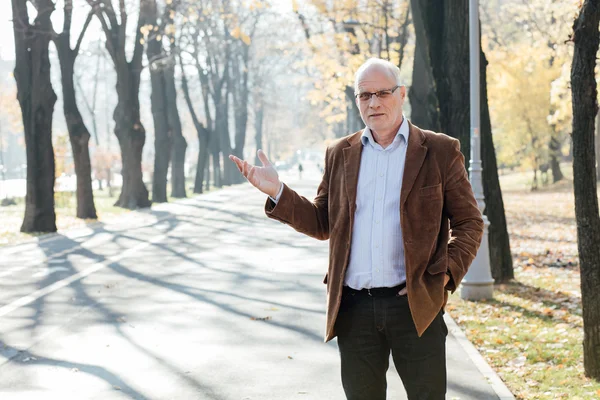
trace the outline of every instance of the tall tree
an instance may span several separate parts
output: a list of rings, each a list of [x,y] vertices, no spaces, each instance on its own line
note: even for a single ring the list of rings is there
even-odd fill
[[[233,104],[235,119],[235,146],[232,150],[232,153],[239,158],[243,158],[243,153],[246,136],[246,132],[248,120],[249,92],[249,59],[250,45],[242,41],[238,46],[240,51],[233,55],[231,68],[230,87],[232,88]],[[241,183],[240,174],[234,176],[234,182]]]
[[[97,152],[100,146],[98,127],[98,116],[96,110],[98,89],[100,81],[100,68],[103,54],[101,46],[101,40],[97,40],[96,59],[96,68],[93,80],[93,91],[91,104],[86,95],[82,96],[83,102],[92,120],[92,130]],[[103,191],[103,181],[102,179],[103,171],[96,165],[95,175],[97,180],[99,190]],[[75,83],[80,92],[84,94],[84,90],[81,84],[82,77],[74,77]]]
[[[586,375],[600,380],[600,290],[600,219],[597,192],[597,182],[595,178],[594,129],[594,122],[598,109],[597,99],[598,95],[595,74],[596,63],[599,46],[600,0],[584,0],[574,23],[572,39],[574,43],[574,49],[571,78],[573,113],[573,127],[572,131],[574,191],[581,279],[581,284],[584,330],[584,366]]]
[[[465,156],[465,160],[467,167],[470,156],[470,144],[469,91],[464,89],[469,87],[469,63],[464,61],[469,59],[468,36],[468,17],[469,13],[467,0],[453,0],[444,2],[442,7],[438,2],[431,0],[419,0],[421,13],[428,42],[429,55],[431,63],[439,109],[441,131],[460,140],[461,150]]]
[[[232,20],[233,29],[231,33],[232,37],[237,40],[233,42],[232,50],[230,82],[235,119],[235,147],[231,150],[236,157],[243,158],[249,112],[250,82],[257,73],[257,68],[253,68],[252,59],[255,55],[255,49],[252,48],[257,28],[268,7],[264,1],[255,1],[249,9],[243,6],[238,8],[237,16]],[[239,174],[234,174],[234,182],[241,183],[244,178]]]
[[[468,38],[469,33],[468,24],[468,0],[453,0],[444,2],[442,7],[438,2],[431,0],[417,0],[425,32],[438,106],[441,131],[460,140],[461,150],[465,157],[466,168],[469,168],[470,152],[470,106],[469,91],[464,89],[469,87],[469,64],[464,61],[469,59]],[[483,182],[486,206],[485,213],[493,227],[489,232],[490,261],[492,268],[492,275],[496,281],[508,280],[514,276],[504,209],[497,169],[487,102],[486,59],[481,51],[482,95],[482,146]]]
[[[172,148],[171,183],[171,196],[174,198],[183,198],[187,197],[185,184],[186,180],[185,173],[185,159],[187,147],[187,141],[183,135],[183,131],[177,103],[177,92],[175,78],[175,65],[176,61],[175,56],[176,51],[174,43],[172,41],[171,50],[171,57],[172,63],[170,63],[165,75],[166,81],[166,93],[168,101],[167,107],[167,111],[171,128],[173,144]]]
[[[596,148],[595,152],[596,156],[596,177],[597,181],[600,181],[600,112],[598,112],[596,119],[596,131],[595,142]]]
[[[122,168],[123,184],[120,195],[115,205],[121,207],[131,209],[147,207],[151,204],[148,197],[148,191],[143,181],[142,168],[142,152],[146,137],[144,128],[140,119],[139,89],[144,46],[143,45],[141,29],[148,22],[144,19],[150,13],[146,10],[150,5],[149,0],[139,0],[140,10],[133,46],[133,54],[130,60],[127,59],[126,50],[128,17],[125,0],[119,0],[119,20],[111,0],[88,0],[100,22],[106,38],[105,46],[112,60],[117,76],[116,90],[117,94],[117,105],[113,114],[115,125],[114,131],[120,147]]]
[[[178,198],[186,197],[184,168],[187,143],[183,135],[177,104],[177,94],[175,82],[175,32],[174,17],[178,1],[167,3],[159,22],[157,0],[150,0],[147,8],[149,25],[142,28],[144,33],[148,40],[147,55],[151,76],[152,93],[151,97],[152,109],[155,131],[155,152],[153,186],[153,202],[167,202],[167,176],[170,162],[172,163],[171,174],[172,196]],[[164,46],[165,39],[170,44],[170,54]]]
[[[202,10],[208,17],[197,19],[197,31],[200,35],[200,40],[196,43],[202,47],[195,50],[197,72],[200,78],[204,93],[208,94],[214,108],[214,115],[211,139],[209,143],[211,150],[213,178],[213,184],[217,187],[231,183],[235,172],[233,164],[228,162],[223,165],[224,172],[221,168],[221,153],[228,155],[232,151],[229,130],[229,81],[232,50],[231,46],[232,38],[230,34],[229,20],[230,16],[230,1],[226,0],[215,9],[213,4],[209,2],[202,5]]]
[[[440,131],[437,100],[433,80],[428,48],[428,43],[424,27],[424,22],[421,14],[420,5],[418,0],[411,0],[411,8],[413,16],[413,21],[415,33],[415,47],[412,77],[412,82],[408,96],[411,106],[411,121],[418,126],[425,129],[436,131]]]
[[[198,30],[198,24],[194,21],[187,19],[182,29],[182,33],[179,37],[178,53],[181,72],[181,85],[185,101],[197,133],[198,141],[198,154],[196,166],[195,182],[193,192],[196,193],[203,193],[205,180],[206,176],[206,184],[207,191],[210,178],[206,172],[210,158],[210,145],[212,140],[213,124],[210,103],[210,98],[208,86],[208,79],[206,74],[200,74],[199,77],[204,107],[204,115],[206,119],[206,124],[202,123],[195,109],[189,87],[189,81],[187,77],[185,66],[183,58],[183,54],[188,54],[192,57],[194,65],[197,71],[203,71],[200,60],[200,46]],[[191,48],[186,52],[185,48]]]
[[[514,278],[514,271],[507,226],[505,211],[498,173],[498,168],[493,140],[487,88],[487,68],[488,62],[482,49],[480,55],[480,89],[481,97],[480,101],[481,119],[481,141],[482,179],[486,206],[484,213],[491,222],[489,227],[488,236],[491,270],[492,276],[497,282],[506,281]]]
[[[21,108],[25,138],[27,163],[27,184],[25,212],[23,223],[21,227],[21,232],[56,232],[56,219],[54,204],[55,162],[52,141],[52,120],[56,95],[52,87],[50,75],[49,44],[52,38],[51,14],[55,9],[52,0],[37,0],[30,3],[36,8],[37,14],[31,25],[27,6],[28,0],[11,0],[16,60],[14,73],[18,92],[17,97]]]
[[[93,12],[89,13],[77,40],[75,47],[71,49],[71,30],[73,11],[73,0],[65,0],[64,7],[63,29],[61,33],[53,37],[56,47],[61,69],[61,77],[63,100],[63,108],[73,155],[77,184],[76,190],[77,204],[76,217],[81,218],[97,219],[93,195],[91,172],[91,164],[89,148],[90,133],[81,116],[76,98],[74,80],[74,66],[82,41],[93,16]]]
[[[167,177],[172,148],[172,135],[168,112],[168,104],[166,82],[167,69],[170,63],[169,57],[164,50],[162,40],[164,31],[158,24],[158,12],[156,0],[147,0],[148,4],[146,8],[148,25],[142,28],[143,32],[147,38],[147,48],[146,53],[150,70],[152,92],[151,97],[151,104],[154,126],[154,148],[155,152],[152,191],[152,201],[158,203],[167,202]]]
[[[194,193],[203,193],[203,187],[205,175],[205,170],[209,160],[209,148],[210,132],[199,119],[193,104],[189,89],[188,81],[182,59],[180,58],[180,63],[182,79],[182,89],[186,103],[197,133],[199,145],[197,162],[194,189]]]

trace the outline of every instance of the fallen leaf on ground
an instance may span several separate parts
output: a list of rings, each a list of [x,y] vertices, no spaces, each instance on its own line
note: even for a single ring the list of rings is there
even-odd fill
[[[265,316],[267,317],[252,317],[249,319],[253,320],[262,321],[270,320],[272,318],[269,316]]]

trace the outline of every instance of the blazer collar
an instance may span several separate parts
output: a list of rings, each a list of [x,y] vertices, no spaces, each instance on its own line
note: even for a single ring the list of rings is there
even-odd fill
[[[408,141],[404,171],[400,200],[402,207],[413,187],[426,156],[427,148],[424,144],[426,137],[422,130],[407,120],[410,132]],[[345,186],[350,213],[351,223],[353,222],[354,213],[356,205],[357,188],[363,144],[361,139],[363,131],[361,130],[351,135],[346,139],[349,146],[343,149]]]
[[[402,185],[400,201],[401,207],[403,206],[408,196],[414,185],[416,179],[421,169],[427,153],[427,148],[424,144],[426,139],[425,135],[421,129],[415,126],[409,121],[409,128],[410,132],[408,141]]]
[[[348,147],[343,149],[344,169],[346,191],[350,213],[350,222],[353,224],[354,213],[356,205],[357,187],[363,145],[361,139],[363,130],[361,130],[347,137]]]

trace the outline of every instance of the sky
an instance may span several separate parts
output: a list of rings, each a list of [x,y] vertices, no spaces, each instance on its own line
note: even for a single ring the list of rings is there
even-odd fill
[[[11,0],[0,0],[0,58],[4,60],[12,60],[15,58],[14,51],[14,44],[12,20]]]
[[[0,59],[5,60],[15,60],[11,0],[0,0]],[[84,2],[83,7],[75,8],[73,28],[73,34],[76,35],[80,31],[82,23],[88,10],[88,6]],[[56,1],[56,10],[51,17],[58,30],[62,25],[62,0]],[[97,39],[101,32],[98,25],[93,22],[83,42],[87,42],[91,38]],[[274,1],[275,9],[278,9],[279,11],[286,10],[290,7],[287,1]],[[35,15],[34,11],[30,16]]]
[[[5,60],[15,60],[11,0],[0,0],[0,59]],[[75,2],[73,17],[72,35],[74,36],[73,42],[74,42],[82,27],[89,8],[86,3],[79,2]],[[55,0],[56,6],[55,11],[51,18],[54,25],[55,29],[60,31],[62,27],[63,17],[63,0]],[[97,39],[100,36],[101,32],[97,23],[94,19],[84,39],[83,49],[89,40]],[[30,18],[34,18],[36,14],[35,10],[28,2],[29,14]]]

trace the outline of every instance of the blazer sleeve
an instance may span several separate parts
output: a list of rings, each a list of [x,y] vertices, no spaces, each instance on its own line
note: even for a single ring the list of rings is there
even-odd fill
[[[312,201],[300,195],[284,184],[283,191],[279,200],[276,204],[270,199],[267,199],[265,206],[265,212],[268,217],[289,225],[297,231],[320,240],[329,240],[328,205],[329,181],[331,164],[328,160],[329,153],[329,149],[326,150],[324,174],[317,191],[317,196]]]
[[[470,184],[464,162],[464,157],[460,150],[460,142],[454,138],[449,157],[447,180],[444,195],[444,209],[449,218],[451,232],[448,244],[448,266],[451,278],[446,288],[454,292],[460,284],[476,255],[482,240],[484,228],[484,223]]]

